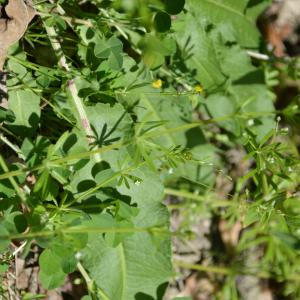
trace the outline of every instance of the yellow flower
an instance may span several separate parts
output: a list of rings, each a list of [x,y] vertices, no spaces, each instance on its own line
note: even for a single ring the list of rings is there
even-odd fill
[[[155,80],[152,84],[153,87],[158,89],[161,88],[163,83],[161,79],[156,79],[158,80]]]
[[[197,84],[194,89],[195,91],[195,92],[199,93],[203,93],[204,89],[203,88],[200,84]]]

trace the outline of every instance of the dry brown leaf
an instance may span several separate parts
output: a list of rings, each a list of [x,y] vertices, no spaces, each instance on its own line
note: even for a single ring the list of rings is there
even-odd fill
[[[2,71],[6,56],[8,48],[13,44],[19,40],[24,34],[30,22],[34,16],[35,12],[34,8],[30,5],[29,1],[25,2],[22,0],[9,0],[9,1],[5,8],[5,11],[9,19],[1,18],[0,21],[0,71]]]

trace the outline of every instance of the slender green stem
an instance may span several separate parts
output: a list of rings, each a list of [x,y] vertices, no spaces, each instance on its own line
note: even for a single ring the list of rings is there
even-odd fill
[[[118,149],[122,147],[127,146],[131,144],[135,144],[137,141],[136,137],[133,138],[124,142],[116,143],[108,146],[104,146],[90,151],[80,153],[49,161],[48,167],[52,164],[61,164],[78,160],[90,157],[98,153],[102,153],[107,152],[111,150]],[[220,121],[224,121],[228,119],[232,118],[232,114],[221,118],[214,119],[204,120],[198,122],[186,124],[176,127],[161,131],[157,131],[145,134],[142,138],[152,138],[159,137],[172,132],[178,132],[194,128],[208,124],[214,123]],[[33,168],[26,168],[6,173],[0,174],[0,180],[5,179],[12,176],[18,176],[22,174],[27,171],[34,171],[43,169],[45,165],[40,165]],[[264,116],[267,112],[263,114]],[[271,114],[270,112],[267,114]]]
[[[266,196],[269,195],[269,189],[267,177],[265,173],[264,172],[261,174],[262,186],[263,190],[263,194]]]
[[[9,179],[9,180],[16,192],[18,196],[24,203],[26,202],[26,198],[25,194],[19,186],[14,177],[11,176],[7,178]],[[6,172],[10,171],[9,170],[1,154],[0,155],[0,165],[2,169]]]
[[[228,200],[223,200],[215,198],[215,196],[213,200],[209,199],[207,195],[198,195],[190,192],[168,188],[165,188],[164,192],[166,195],[170,195],[187,199],[196,200],[194,201],[201,202],[210,203],[212,207],[228,207],[233,205],[236,204]],[[182,207],[186,206],[185,205],[184,203],[179,203],[181,204],[169,205],[168,206],[169,209],[176,209]]]
[[[121,35],[127,40],[129,39],[128,35],[124,32],[122,28],[116,23],[118,22],[115,22],[115,20],[111,18],[111,17],[107,11],[108,10],[106,10],[102,8],[100,8],[100,10],[103,15],[110,20],[112,26],[116,28]],[[140,52],[139,54],[141,54]]]
[[[79,261],[77,264],[77,268],[81,274],[85,281],[90,295],[93,300],[97,300],[97,298],[95,294],[95,290],[97,289],[97,291],[103,299],[104,300],[110,300],[110,298],[98,287],[96,287],[94,280],[92,280],[87,272],[83,266]]]
[[[88,141],[90,145],[94,142],[94,137],[93,139],[94,134],[89,121],[88,117],[81,99],[78,95],[78,91],[74,79],[68,80],[68,86],[67,86],[71,96],[71,98],[76,109],[78,114],[79,120],[87,137]],[[63,68],[68,72],[72,71],[71,70],[67,62],[66,57],[63,52],[62,47],[58,39],[58,36],[54,27],[48,25],[44,21],[44,26],[48,35],[51,44],[59,60],[59,65]],[[95,153],[94,158],[96,162],[100,162],[102,160],[100,154],[101,153]]]
[[[25,160],[25,157],[19,147],[11,142],[2,134],[0,134],[0,140],[13,150],[18,156],[20,159]]]
[[[177,76],[174,76],[174,74],[172,74],[172,72],[164,68],[161,68],[160,71],[166,75],[171,77],[172,78],[176,79],[174,80],[176,81],[184,86],[186,90],[190,91],[194,88],[193,87],[184,81],[184,80]]]
[[[206,266],[204,265],[187,263],[182,261],[174,261],[174,265],[181,268],[193,270],[206,272],[209,273],[214,273],[224,275],[229,275],[233,272],[228,268],[224,267],[212,266]]]
[[[142,162],[136,166],[130,167],[125,170],[123,170],[114,174],[114,175],[100,183],[94,187],[86,191],[73,201],[67,205],[67,207],[71,206],[73,203],[78,202],[80,203],[81,201],[82,200],[88,196],[94,193],[102,187],[103,187],[112,181],[118,178],[120,175],[125,174],[134,170],[136,170],[146,164],[146,162]]]
[[[263,279],[267,279],[274,278],[280,280],[280,276],[277,276],[264,271],[256,272],[250,272],[243,270],[237,270],[233,268],[226,267],[212,266],[208,266],[197,264],[188,263],[181,261],[177,260],[173,262],[175,266],[186,269],[194,270],[203,272],[212,273],[218,274],[226,276],[233,275],[249,275],[257,277]],[[298,274],[290,274],[285,278],[288,280],[296,281],[300,281],[300,275]]]
[[[63,16],[65,15],[60,15],[60,17],[68,23],[71,24],[76,24],[85,25],[89,27],[93,27],[93,25],[89,20],[81,19],[71,17]],[[38,12],[38,16],[39,15],[42,17],[48,17],[55,16],[55,14],[51,13]]]
[[[110,227],[108,228],[94,227],[76,226],[78,227],[61,228],[54,230],[48,230],[35,232],[31,232],[26,234],[18,234],[6,235],[0,236],[0,240],[28,239],[40,237],[45,237],[54,236],[58,234],[71,234],[94,233],[128,233],[147,232],[155,234],[166,235],[172,235],[169,231],[163,228],[155,227],[151,227],[129,228],[120,228]]]
[[[205,201],[205,197],[203,196],[188,192],[180,190],[177,190],[169,188],[165,188],[164,192],[165,194],[174,196],[186,198],[199,201]]]

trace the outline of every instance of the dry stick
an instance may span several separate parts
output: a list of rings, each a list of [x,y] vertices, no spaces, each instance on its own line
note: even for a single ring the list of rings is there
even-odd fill
[[[88,139],[90,146],[94,140],[93,135],[94,135],[82,101],[78,95],[78,91],[73,78],[68,81],[68,88],[80,119],[82,126],[85,132]],[[54,27],[47,25],[44,21],[44,25],[52,46],[55,52],[59,59],[60,66],[64,68],[67,72],[71,71],[66,59],[66,57],[63,52],[60,42],[58,40],[57,34]],[[96,162],[102,161],[100,153],[95,153],[94,158]]]

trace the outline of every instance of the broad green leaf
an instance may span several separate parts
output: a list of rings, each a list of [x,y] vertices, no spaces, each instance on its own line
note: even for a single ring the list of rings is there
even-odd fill
[[[42,172],[37,181],[34,188],[33,192],[37,198],[38,197],[41,201],[47,201],[51,200],[56,199],[57,196],[59,191],[59,185],[50,175],[48,170],[44,170],[46,171]]]
[[[131,124],[132,122],[128,114],[120,104],[115,104],[113,107],[108,104],[98,103],[97,105],[91,106],[86,107],[86,111],[89,117],[90,122],[95,135],[95,142],[98,146],[109,145],[115,142],[121,142],[127,136],[131,134]]]
[[[173,26],[175,33],[176,39],[179,45],[183,57],[183,61],[191,72],[195,72],[195,78],[202,84],[205,89],[212,89],[224,84],[226,80],[226,76],[223,74],[220,63],[217,56],[216,50],[214,46],[213,41],[209,38],[207,24],[205,24],[205,18],[199,18],[199,15],[187,14],[178,16]]]
[[[91,300],[93,299],[89,296],[85,296],[80,299],[82,300]]]
[[[0,183],[0,198],[8,198],[12,197],[15,193],[15,191],[12,186],[9,180],[7,179],[5,180],[1,180]],[[1,208],[2,208],[2,204],[0,207]]]
[[[148,34],[141,40],[140,45],[143,51],[143,55],[142,55],[144,63],[149,67],[149,68],[154,69],[158,67],[164,63],[166,55],[167,56],[169,56],[175,53],[176,49],[176,43],[174,39],[170,37],[159,38],[155,36],[152,36]]]
[[[270,0],[250,0],[247,5],[246,12],[246,16],[250,17],[250,18],[254,19],[258,18],[258,16],[273,2]]]
[[[83,221],[82,226],[87,228],[87,232],[89,232],[89,228],[91,228],[91,232],[97,228],[103,230],[107,229],[108,231],[107,233],[103,232],[104,233],[98,235],[101,236],[105,233],[105,241],[107,245],[113,247],[117,247],[123,240],[132,235],[134,231],[134,227],[132,222],[130,221],[131,217],[130,218],[121,220],[117,218],[113,218],[110,214],[103,213],[99,215],[92,215],[91,220]],[[118,232],[118,230],[124,230],[124,232]],[[114,231],[115,228],[115,233]]]
[[[61,264],[61,260],[62,258],[56,255],[52,250],[46,248],[40,256],[39,260],[40,268],[39,277],[42,284],[45,289],[53,289],[63,284],[66,274],[62,271]]]
[[[170,15],[164,12],[157,12],[154,18],[154,25],[157,31],[160,32],[164,32],[168,31],[171,27],[171,19]]]
[[[118,246],[114,248],[109,247],[100,235],[97,239],[93,238],[84,253],[84,259],[85,265],[89,271],[91,276],[107,296],[110,300],[135,300],[136,294],[145,294],[149,296],[156,297],[156,290],[158,286],[166,282],[171,274],[171,267],[169,259],[165,254],[168,249],[168,244],[160,244],[160,249],[156,249],[153,245],[153,239],[149,234],[137,233],[132,237],[128,238]]]
[[[22,144],[21,149],[23,155],[25,156],[26,162],[28,166],[32,167],[41,163],[46,156],[47,154],[48,148],[51,144],[51,142],[46,138],[42,136],[38,136],[35,140],[32,141],[31,139],[27,138],[25,138]]]
[[[245,9],[249,0],[242,0],[238,1],[234,0],[187,0],[187,8],[191,14],[195,15],[199,19],[206,19],[208,22],[216,25],[222,23],[231,24],[235,29],[236,27],[237,39],[241,46],[249,48],[257,48],[259,44],[260,39],[260,35],[258,30],[256,26],[256,20],[252,14],[245,15]]]
[[[213,118],[217,120],[219,124],[228,130],[232,132],[238,136],[240,135],[240,127],[239,122],[238,122],[234,119],[234,115],[237,108],[237,104],[233,98],[230,98],[225,96],[221,94],[213,94],[207,98],[205,104],[207,108],[208,111],[212,117]]]
[[[162,121],[162,125],[150,131],[153,133],[156,131],[165,131],[165,134],[154,138],[155,142],[160,144],[166,148],[179,145],[183,146],[186,144],[186,140],[184,127],[191,118],[191,103],[188,97],[184,96],[163,96],[158,93],[148,94],[146,93],[141,95],[139,104],[135,110],[137,114],[139,122],[147,128],[147,122]],[[182,125],[182,129],[175,132],[167,131],[173,128],[180,128]]]
[[[255,71],[255,67],[252,65],[251,60],[249,56],[246,52],[241,46],[237,44],[236,29],[230,24],[223,23],[216,25],[214,29],[209,31],[208,35],[210,39],[213,43],[213,45],[216,50],[216,57],[219,62],[223,72],[231,81],[235,81],[249,73]]]
[[[174,15],[179,14],[183,9],[185,4],[185,0],[166,0],[165,3],[165,9],[169,14]]]
[[[123,47],[122,43],[119,39],[115,37],[111,37],[109,40],[99,39],[98,38],[95,47],[95,53],[96,57],[102,58],[104,59],[108,59],[108,65],[114,70],[120,70],[122,66],[123,62],[122,51]]]
[[[0,122],[6,121],[9,122],[13,122],[15,120],[15,116],[13,112],[10,110],[5,109],[2,107],[0,107]]]
[[[135,296],[139,294],[143,294],[156,297],[156,291],[157,287],[167,281],[171,274],[172,268],[170,260],[170,239],[168,235],[159,232],[152,235],[146,232],[134,233],[130,236],[126,237],[116,248],[112,248],[100,235],[90,235],[90,239],[87,247],[84,251],[84,262],[92,277],[104,293],[112,300],[135,300]],[[117,188],[121,193],[131,197],[131,203],[136,203],[139,210],[138,215],[132,219],[136,229],[140,228],[168,226],[168,213],[166,209],[160,202],[163,196],[163,186],[156,176],[145,168],[131,173],[142,179],[139,184],[133,184],[128,188],[124,185]],[[120,152],[112,157],[108,153],[105,158],[108,160],[112,168],[118,169],[118,160],[124,159],[125,151],[122,156]],[[139,268],[141,261],[143,261],[143,268]],[[94,251],[95,247],[98,251]],[[101,272],[105,269],[105,273]]]
[[[9,109],[13,111],[15,116],[15,121],[9,125],[10,128],[21,136],[29,136],[33,134],[37,129],[40,116],[41,112],[39,104],[40,104],[40,97],[31,91],[21,90],[13,90],[9,92]]]
[[[258,80],[260,80],[257,72],[255,72],[247,75],[236,84],[232,87],[232,91],[235,97],[239,102],[239,106],[242,107],[241,114],[249,115],[248,120],[254,120],[253,124],[250,128],[248,124],[249,129],[254,132],[257,136],[258,141],[262,138],[271,130],[275,127],[274,114],[274,107],[272,99],[268,90],[264,84]]]
[[[1,225],[0,230],[0,237],[1,235],[0,242],[0,252],[5,251],[9,245],[10,243],[10,241],[8,237],[9,237],[9,233],[3,226],[2,221],[0,224]]]

